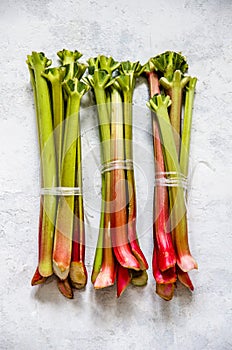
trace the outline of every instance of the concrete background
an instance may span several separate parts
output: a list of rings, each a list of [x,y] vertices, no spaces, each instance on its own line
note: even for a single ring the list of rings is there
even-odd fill
[[[1,0],[0,5],[1,60],[0,69],[0,253],[1,258],[0,291],[0,349],[158,349],[211,349],[231,349],[231,283],[232,279],[231,238],[232,191],[231,187],[232,165],[232,119],[231,115],[232,79],[232,4],[231,0],[127,1],[109,1],[49,0],[33,1]],[[187,56],[190,68],[189,73],[198,77],[192,133],[191,152],[191,166],[195,171],[191,183],[188,210],[191,250],[199,265],[199,270],[191,273],[195,288],[193,295],[179,284],[173,300],[169,303],[162,300],[155,294],[155,284],[149,269],[149,283],[145,289],[129,287],[119,300],[115,299],[116,288],[96,292],[89,281],[86,291],[76,292],[74,301],[67,300],[56,290],[56,280],[52,279],[42,287],[31,287],[30,283],[37,261],[37,232],[39,209],[39,160],[32,91],[29,82],[29,74],[25,63],[26,57],[32,50],[43,51],[56,62],[55,53],[62,48],[77,49],[84,54],[83,59],[100,54],[112,55],[116,60],[140,60],[143,64],[148,58],[166,50],[181,51]],[[152,240],[152,199],[153,167],[149,112],[144,106],[148,94],[145,80],[141,79],[135,94],[136,111],[135,116],[135,147],[139,150],[135,153],[138,200],[138,230],[142,246],[151,266]],[[89,130],[97,120],[84,118],[82,113],[82,128],[87,130],[83,143],[85,203],[86,207],[88,245],[86,263],[90,275],[98,224],[98,214],[95,210],[100,205],[98,174],[93,178],[88,156],[89,145],[97,152],[98,138],[97,129]],[[96,206],[92,207],[91,197]]]

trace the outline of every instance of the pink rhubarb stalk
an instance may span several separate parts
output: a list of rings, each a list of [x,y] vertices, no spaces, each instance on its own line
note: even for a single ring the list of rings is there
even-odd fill
[[[103,253],[102,263],[100,271],[97,276],[94,282],[94,288],[98,289],[107,287],[113,285],[114,285],[115,281],[116,273],[115,259],[114,258],[111,242],[111,228],[110,205],[110,199],[109,197],[106,203],[105,216],[104,220]],[[109,179],[106,180],[106,185],[110,187],[110,177],[109,175]],[[107,194],[110,195],[110,191],[108,189]]]
[[[169,212],[168,195],[168,191],[167,187],[156,184],[155,188],[154,201],[154,233],[158,247],[158,264],[161,271],[165,271],[171,267],[175,266],[176,261],[175,252],[173,247],[171,234],[168,226]],[[154,146],[154,150],[156,166],[156,173],[161,173],[160,177],[164,177],[165,167],[162,147],[159,132],[159,128],[156,120],[154,114],[152,117]],[[150,89],[150,93],[151,97],[155,95],[160,93],[158,75],[153,71],[147,72],[147,76]]]
[[[129,269],[123,267],[119,264],[118,263],[117,272],[117,297],[120,297],[127,287],[131,281],[131,274],[129,270]]]

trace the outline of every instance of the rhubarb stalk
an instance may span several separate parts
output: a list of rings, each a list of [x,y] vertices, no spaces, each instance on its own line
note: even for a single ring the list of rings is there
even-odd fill
[[[116,79],[122,90],[123,95],[124,119],[124,126],[125,148],[125,160],[133,160],[132,141],[132,104],[133,94],[137,77],[143,72],[143,67],[137,62],[133,63],[128,61],[121,63],[119,70],[121,75]],[[129,168],[126,172],[126,177],[128,184],[128,238],[130,243],[131,249],[133,253],[139,262],[141,270],[146,270],[148,266],[147,262],[143,254],[139,245],[136,230],[136,195],[135,191],[134,170],[129,170]],[[117,243],[114,250],[117,254]]]
[[[114,284],[116,274],[115,263],[111,243],[111,236],[110,213],[111,198],[110,183],[111,179],[110,172],[108,171],[102,174],[102,204],[99,234],[92,275],[92,281],[96,289],[103,288]],[[101,69],[100,62],[104,61],[102,57],[98,57],[97,59],[90,59],[89,62],[90,67],[89,72],[94,74],[88,76],[87,79],[88,83],[93,87],[97,104],[99,123],[99,129],[101,142],[102,160],[104,165],[109,162],[111,157],[110,146],[110,121],[107,104],[106,89],[107,84],[110,83],[112,71],[117,68],[118,64],[116,63],[110,58],[104,67],[105,69]]]
[[[32,54],[28,56],[27,62],[32,76],[32,72],[33,70],[34,83],[36,95],[35,104],[36,102],[37,120],[40,147],[42,179],[42,186],[46,188],[51,188],[56,187],[57,183],[56,162],[55,147],[53,135],[53,127],[52,114],[48,84],[41,74],[51,63],[51,61],[47,59],[43,53],[32,52]],[[53,240],[54,232],[54,226],[56,214],[56,197],[52,195],[44,195],[42,201],[43,205],[42,222],[41,228],[39,234],[39,257],[38,268],[39,274],[43,277],[47,277],[53,274],[52,261]]]
[[[76,148],[79,114],[80,101],[82,97],[87,90],[87,85],[81,82],[76,78],[67,81],[64,85],[65,90],[68,97],[67,103],[64,137],[62,160],[61,185],[63,187],[75,188],[76,165]],[[58,204],[56,226],[54,242],[53,259],[53,267],[54,271],[59,278],[63,280],[67,278],[70,268],[72,245],[73,224],[74,204],[74,195],[70,195],[66,196],[60,196]]]
[[[65,73],[65,69],[62,67],[58,67],[52,68],[46,70],[41,75],[48,80],[51,84],[52,96],[52,101],[53,123],[54,135],[56,152],[57,166],[57,182],[59,186],[60,184],[62,154],[63,132],[64,109],[63,94],[62,84],[64,77]]]
[[[74,197],[74,221],[73,225],[72,248],[72,252],[70,268],[70,280],[73,287],[79,289],[83,288],[87,282],[87,271],[84,263],[85,257],[85,238],[84,215],[83,198],[82,194]],[[77,51],[70,51],[65,49],[57,53],[66,72],[64,79],[65,83],[70,79],[76,78],[80,80],[85,72],[87,66],[85,64],[78,62],[79,58],[83,55]],[[81,151],[81,139],[80,124],[79,115],[78,115],[76,148],[76,171],[75,186],[82,189],[82,174]],[[68,99],[67,94],[65,94],[66,100]]]
[[[153,230],[154,244],[152,266],[153,270],[153,274],[157,284],[160,283],[172,283],[176,281],[176,275],[174,267],[176,263],[175,251],[173,247],[171,234],[169,228],[168,222],[169,216],[168,189],[164,186],[160,186],[158,181],[155,186],[154,195],[154,205]],[[159,178],[165,177],[165,166],[164,162],[162,144],[161,144],[159,127],[154,113],[152,113],[152,124],[153,134],[156,178],[159,182]],[[150,93],[150,97],[160,93],[159,82],[158,76],[150,59],[145,68],[145,70],[148,81]],[[156,290],[158,294],[161,289],[158,287]],[[163,293],[159,296],[163,297]],[[167,294],[165,298],[167,300]]]
[[[197,82],[197,78],[191,77],[186,87],[185,101],[184,116],[182,136],[181,141],[180,164],[180,168],[184,176],[188,179],[188,168],[189,163],[190,143],[191,129],[192,121],[192,116],[194,97],[196,84]],[[177,268],[177,275],[180,282],[192,291],[194,290],[194,288],[188,273],[183,271],[179,268]]]
[[[87,273],[86,268],[84,263],[85,259],[85,236],[84,215],[83,196],[79,195],[74,197],[74,221],[72,249],[72,253],[70,271],[70,279],[72,284],[74,288],[81,289],[86,285],[87,281]],[[82,178],[81,145],[81,137],[79,116],[78,115],[77,138],[77,144],[76,167],[76,179],[75,186],[82,189]]]

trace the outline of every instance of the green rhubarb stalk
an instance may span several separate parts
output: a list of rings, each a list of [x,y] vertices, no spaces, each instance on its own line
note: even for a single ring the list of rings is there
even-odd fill
[[[115,274],[114,260],[109,248],[110,224],[110,211],[108,207],[110,203],[110,173],[108,171],[102,175],[102,196],[101,213],[99,233],[92,274],[91,280],[95,287],[96,288],[100,288],[112,284]],[[88,76],[86,80],[93,88],[95,97],[97,104],[99,123],[99,128],[101,144],[101,151],[103,164],[110,161],[110,120],[107,105],[107,99],[105,89],[111,78],[111,75],[105,70],[98,69],[99,63],[97,59],[89,59],[90,68],[89,71],[94,74]],[[104,271],[106,271],[106,278],[104,281]],[[95,66],[90,65],[95,63]]]
[[[72,244],[72,253],[70,269],[70,277],[71,283],[73,287],[78,289],[82,288],[86,285],[87,279],[87,272],[84,264],[85,254],[85,236],[84,219],[83,196],[79,195],[74,197],[74,216]],[[76,78],[79,80],[81,79],[87,67],[86,65],[79,62],[78,61],[82,54],[77,51],[70,51],[65,49],[57,53],[60,59],[63,66],[62,69],[65,68],[66,75],[65,73],[64,81],[66,82],[70,79]],[[75,186],[82,189],[81,147],[80,122],[78,119],[77,132],[77,140],[76,144],[77,148],[76,155],[76,181]],[[67,99],[66,93],[65,93],[66,101]]]
[[[60,186],[61,167],[62,157],[63,133],[64,108],[63,93],[62,84],[65,74],[65,69],[62,67],[57,67],[55,68],[51,68],[46,70],[42,75],[45,78],[51,83],[52,97],[53,122],[54,134],[56,151],[57,163],[57,170],[58,178],[57,181]]]
[[[58,67],[54,68],[47,69],[47,70],[41,75],[49,81],[51,85],[52,97],[53,122],[56,151],[57,167],[57,180],[58,186],[61,186],[61,174],[62,160],[63,138],[63,131],[64,127],[63,123],[64,119],[64,108],[63,89],[62,84],[65,76],[66,70],[64,67]],[[66,297],[71,298],[72,296],[72,290],[67,279],[63,280],[58,280],[58,287],[61,293]]]
[[[83,195],[78,195],[80,196],[75,196],[74,203],[74,224],[73,237],[72,256],[70,270],[70,279],[72,284],[75,288],[80,289],[86,285],[87,281],[87,272],[84,264],[85,258],[85,233],[84,218]],[[76,187],[79,187],[82,191],[82,161],[81,140],[80,119],[78,115],[77,136],[77,143],[76,166]]]
[[[181,143],[180,158],[180,168],[183,175],[188,179],[188,169],[189,161],[190,145],[191,133],[192,117],[194,97],[196,84],[197,82],[197,78],[191,77],[186,87],[186,89],[184,115],[183,127]],[[182,271],[180,268],[177,268],[177,275],[180,282],[188,288],[193,291],[194,287],[187,272]]]
[[[180,166],[182,174],[186,177],[188,176],[189,155],[190,151],[191,128],[192,122],[192,116],[194,97],[196,84],[197,82],[197,78],[193,77],[191,77],[186,88],[185,102],[184,115],[183,127],[181,143],[180,162]]]
[[[181,187],[169,187],[170,193],[170,200],[171,220],[172,222],[174,243],[176,248],[177,258],[177,262],[180,268],[185,272],[197,267],[197,263],[193,258],[190,253],[188,242],[186,214],[186,211],[183,188]],[[164,153],[168,171],[170,172],[170,179],[175,178],[176,174],[180,174],[180,168],[172,128],[169,117],[168,108],[171,103],[169,96],[164,97],[160,95],[156,95],[151,98],[149,103],[147,103],[148,107],[156,113],[164,145]]]
[[[67,81],[64,85],[65,90],[68,97],[67,103],[66,118],[64,134],[62,161],[61,184],[62,187],[75,187],[76,165],[76,145],[77,137],[78,117],[80,105],[80,101],[82,97],[87,90],[87,85],[81,82],[76,78]],[[67,278],[70,268],[72,245],[73,224],[74,202],[74,195],[68,196],[61,196],[58,203],[56,224],[53,255],[53,267],[54,271],[59,278],[63,280]]]
[[[180,148],[181,123],[181,119],[182,101],[183,90],[185,86],[188,82],[190,78],[191,77],[182,77],[182,75],[181,71],[177,70],[173,73],[173,78],[171,82],[170,82],[164,77],[160,78],[160,83],[165,89],[170,97],[172,101],[172,104],[170,110],[170,119],[173,130],[175,142],[178,154],[179,154]]]
[[[31,68],[29,64],[28,65],[30,75],[30,79],[33,91],[35,107],[36,111],[37,128],[38,138],[39,144],[40,154],[42,153],[41,148],[40,132],[41,126],[39,126],[40,119],[39,118],[38,109],[37,96],[35,78],[33,69]],[[32,286],[45,283],[45,282],[47,278],[40,275],[38,267],[38,265],[32,278],[31,283]],[[40,201],[40,205],[39,224],[38,242],[39,252],[40,250],[41,232],[42,228],[43,208],[43,201],[41,197]],[[42,164],[40,164],[41,182],[41,187],[43,187],[42,170]]]
[[[27,61],[27,62],[30,75],[30,80],[33,91],[34,101],[36,111],[36,115],[37,129],[39,145],[40,149],[40,153],[42,153],[41,148],[41,137],[40,139],[41,122],[39,116],[38,104],[37,97],[36,84],[34,71],[30,64],[29,59],[29,57]],[[42,185],[42,167],[41,170],[41,187]]]
[[[36,96],[37,123],[38,127],[41,158],[41,164],[43,187],[48,188],[56,187],[57,183],[56,168],[56,160],[54,140],[51,104],[48,85],[45,79],[40,75],[51,63],[51,61],[47,59],[43,53],[32,52],[32,54],[28,56],[27,62],[31,71],[33,69],[34,76]],[[39,260],[38,269],[41,276],[47,277],[53,274],[52,261],[53,240],[54,232],[54,225],[56,214],[56,197],[51,195],[45,195],[43,199],[43,211],[39,247]]]

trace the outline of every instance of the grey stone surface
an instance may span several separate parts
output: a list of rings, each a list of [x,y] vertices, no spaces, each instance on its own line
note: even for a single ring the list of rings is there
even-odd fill
[[[1,59],[0,70],[0,245],[1,268],[0,299],[0,349],[7,349],[154,349],[223,350],[232,348],[231,335],[231,296],[232,284],[231,234],[232,192],[231,188],[232,168],[232,119],[231,115],[232,79],[232,5],[231,0],[127,1],[31,0],[0,0]],[[58,291],[54,279],[41,287],[30,287],[30,280],[37,262],[37,232],[39,209],[39,160],[32,91],[29,82],[29,74],[25,63],[26,57],[32,50],[43,51],[56,62],[55,53],[62,48],[77,49],[85,54],[83,59],[100,54],[113,55],[116,60],[139,60],[143,63],[150,57],[167,49],[181,51],[187,56],[190,67],[190,74],[198,77],[193,123],[191,149],[191,167],[196,169],[192,180],[188,208],[191,250],[199,265],[199,270],[190,273],[196,289],[192,295],[184,288],[179,286],[171,303],[163,302],[155,293],[155,285],[150,269],[148,286],[142,289],[129,287],[118,301],[115,297],[116,290],[94,291],[89,280],[86,291],[75,292],[75,299],[71,301],[63,298]],[[151,266],[152,240],[152,202],[153,164],[149,113],[144,106],[148,96],[146,83],[142,78],[135,92],[135,103],[138,107],[135,114],[135,153],[138,200],[138,229],[141,243]],[[100,203],[100,195],[92,192],[93,186],[92,171],[88,165],[88,147],[94,147],[98,158],[98,134],[96,129],[88,130],[96,120],[84,118],[83,111],[82,126],[87,129],[83,142],[85,206],[88,221],[87,240],[87,267],[90,275],[96,239],[99,216],[91,205],[91,197],[97,208]],[[97,172],[94,190],[99,190],[99,180]]]

